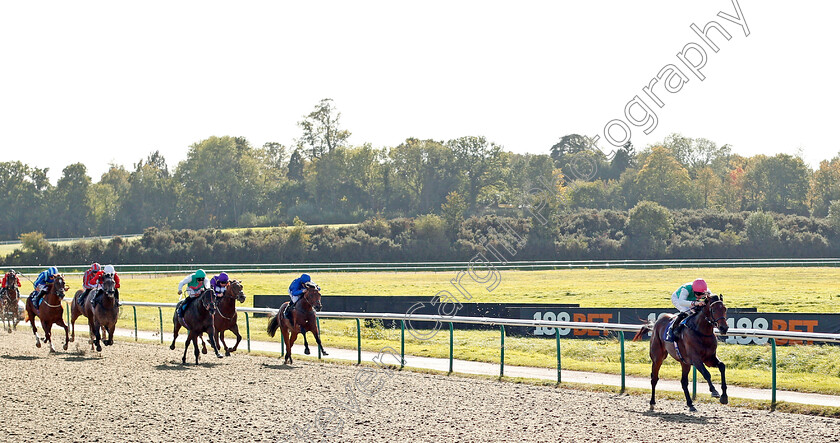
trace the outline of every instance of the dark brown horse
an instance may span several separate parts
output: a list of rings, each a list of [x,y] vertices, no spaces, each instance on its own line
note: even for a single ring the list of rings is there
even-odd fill
[[[316,311],[321,311],[321,295],[317,286],[307,282],[305,291],[293,308],[291,322],[284,314],[289,302],[284,303],[276,314],[269,320],[267,331],[270,337],[274,337],[277,330],[280,326],[285,346],[285,354],[284,363],[289,364],[293,363],[291,350],[299,332],[311,331],[323,356],[328,355],[322,345],[316,318]]]
[[[235,352],[242,338],[239,332],[237,322],[236,301],[243,303],[246,299],[241,281],[235,280],[231,280],[225,291],[217,300],[218,310],[215,316],[216,344],[216,348],[221,348],[219,340],[224,347],[225,356],[230,356],[230,352]],[[228,348],[224,340],[224,332],[228,330],[236,336],[236,343],[232,348]]]
[[[41,341],[37,333],[37,329],[34,322],[36,316],[40,318],[45,335],[44,341],[49,343],[51,353],[55,351],[51,338],[51,328],[54,323],[64,328],[66,336],[63,349],[67,351],[69,339],[69,327],[64,323],[62,302],[65,292],[70,288],[66,286],[62,275],[55,275],[53,283],[47,286],[48,292],[43,298],[38,308],[35,307],[32,301],[32,297],[27,298],[26,306],[27,318],[31,324],[36,340],[36,346],[41,348]]]
[[[182,326],[188,329],[189,333],[185,345],[184,354],[182,358],[182,363],[185,364],[186,360],[187,351],[191,343],[193,344],[196,363],[199,364],[199,355],[198,338],[204,333],[206,333],[217,358],[223,358],[218,349],[215,340],[215,336],[214,317],[217,312],[216,299],[215,292],[211,289],[207,289],[202,294],[191,301],[184,311],[183,318],[179,318],[177,307],[173,316],[174,331],[173,332],[173,341],[169,348],[174,350],[179,331]],[[185,300],[180,303],[187,302]]]
[[[104,293],[94,309],[92,303],[97,291],[92,291],[85,299],[82,306],[78,305],[79,300],[84,291],[80,290],[77,291],[71,304],[71,323],[72,335],[70,341],[75,341],[75,322],[80,315],[84,315],[88,320],[90,334],[89,339],[92,351],[94,348],[101,353],[100,340],[107,346],[113,345],[113,335],[119,315],[119,308],[115,298],[116,289],[114,278],[106,274],[103,278],[102,288],[98,290]],[[106,339],[102,340],[102,335],[107,335]]]
[[[18,279],[15,272],[12,271],[5,274],[6,284],[1,290],[0,299],[0,313],[5,329],[10,333],[16,328],[19,321],[18,303],[20,298],[20,293],[17,286]]]
[[[698,313],[688,318],[679,338],[674,342],[666,342],[664,338],[673,315],[664,315],[653,324],[645,324],[634,337],[634,341],[641,339],[646,332],[652,332],[650,343],[650,356],[652,361],[650,410],[654,410],[656,385],[659,379],[659,369],[669,354],[682,365],[681,385],[690,411],[696,411],[688,390],[688,372],[693,365],[708,383],[712,397],[719,398],[722,404],[727,404],[728,400],[725,373],[725,364],[716,358],[717,338],[714,332],[714,326],[724,335],[728,329],[726,318],[727,309],[723,302],[722,296],[713,295],[705,299],[705,303]],[[711,375],[705,366],[718,368],[721,375],[722,394],[718,393],[711,381]]]

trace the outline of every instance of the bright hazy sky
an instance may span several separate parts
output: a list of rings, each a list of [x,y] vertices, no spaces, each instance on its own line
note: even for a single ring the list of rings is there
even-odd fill
[[[731,144],[742,155],[801,152],[812,166],[839,153],[840,146],[834,138],[838,113],[838,2],[780,2],[741,0],[739,4],[750,34],[717,13],[737,14],[731,0],[714,0],[694,3],[668,1],[490,2],[337,2],[188,2],[174,1],[112,2],[3,2],[0,6],[0,37],[3,65],[0,74],[0,135],[4,160],[18,160],[50,169],[53,182],[68,163],[84,161],[95,181],[111,161],[128,167],[153,150],[161,150],[172,167],[185,158],[188,145],[213,135],[245,136],[257,147],[271,140],[289,145],[301,133],[296,123],[323,98],[333,98],[353,144],[370,143],[377,147],[394,146],[408,137],[443,139],[480,134],[514,152],[545,153],[565,133],[600,134],[611,119],[624,119],[624,106],[638,94],[657,114],[658,126],[648,135],[632,125],[632,141],[639,149],[674,132]],[[677,93],[658,91],[665,107],[657,108],[641,90],[668,64],[675,64],[690,78]],[[675,56],[689,42],[700,43],[708,55],[701,82]],[[702,28],[711,20],[719,22],[733,37],[728,41],[712,30],[709,35],[721,50],[714,54],[689,27],[693,22]]]

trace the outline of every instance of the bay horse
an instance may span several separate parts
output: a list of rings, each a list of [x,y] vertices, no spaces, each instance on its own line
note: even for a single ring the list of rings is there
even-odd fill
[[[173,315],[173,322],[174,326],[173,339],[170,349],[174,350],[179,331],[182,326],[188,329],[189,334],[185,343],[184,353],[182,359],[182,364],[186,364],[186,359],[187,351],[191,343],[193,344],[196,363],[196,366],[199,362],[199,355],[198,338],[204,333],[206,333],[217,358],[223,358],[216,345],[215,338],[214,316],[217,312],[216,299],[215,292],[211,289],[207,289],[199,296],[194,299],[184,311],[183,317],[179,318],[177,306]],[[187,302],[185,298],[181,303]]]
[[[65,284],[64,278],[60,274],[55,276],[54,282],[48,285],[48,291],[41,301],[40,305],[37,309],[32,302],[32,297],[28,297],[26,303],[27,320],[30,322],[36,339],[36,347],[41,347],[41,341],[37,333],[37,329],[34,322],[36,316],[40,318],[45,335],[44,341],[49,343],[51,353],[55,351],[51,338],[51,328],[54,323],[64,328],[66,336],[63,349],[67,351],[69,339],[69,327],[64,323],[62,301],[65,295],[65,291],[69,289]]]
[[[274,337],[277,330],[280,326],[285,346],[284,364],[293,364],[291,349],[299,332],[311,331],[322,354],[328,355],[322,345],[316,318],[316,311],[322,310],[321,295],[317,285],[307,283],[305,291],[296,304],[291,315],[291,322],[284,314],[289,302],[285,302],[274,316],[270,319],[267,329],[269,336]]]
[[[103,275],[102,289],[90,292],[80,307],[78,302],[84,291],[78,289],[71,304],[71,327],[72,331],[71,342],[75,340],[75,322],[80,315],[84,315],[88,320],[90,334],[89,339],[92,351],[95,345],[96,352],[101,352],[100,340],[104,345],[109,346],[113,344],[113,335],[119,315],[119,306],[115,300],[116,286],[114,278],[109,275]],[[92,302],[99,290],[103,295],[94,309]],[[102,336],[108,336],[103,341]]]
[[[654,410],[655,400],[655,390],[659,377],[660,367],[669,354],[682,365],[681,383],[689,411],[696,411],[688,390],[688,372],[693,365],[707,382],[712,397],[720,399],[720,403],[727,404],[728,400],[725,373],[725,364],[716,358],[717,338],[714,332],[716,326],[721,334],[726,334],[728,327],[726,320],[727,309],[723,302],[723,296],[713,295],[705,298],[705,303],[699,312],[687,319],[679,338],[672,342],[667,342],[664,338],[671,320],[675,315],[669,314],[662,316],[654,323],[646,323],[634,337],[634,341],[640,340],[645,332],[652,332],[650,343],[650,356],[652,361],[650,410]],[[718,393],[711,381],[711,375],[705,366],[718,368],[720,372],[722,394]]]
[[[242,338],[238,330],[237,319],[236,302],[243,303],[246,299],[241,281],[237,280],[231,280],[224,292],[217,300],[218,306],[214,325],[216,333],[215,339],[217,349],[221,349],[220,342],[224,346],[225,356],[230,356],[230,352],[235,352]],[[231,348],[228,347],[224,340],[224,332],[228,330],[236,336],[236,344]]]
[[[5,329],[10,333],[15,330],[19,321],[19,307],[18,303],[20,298],[20,293],[17,286],[18,279],[16,274],[12,271],[5,274],[6,285],[2,289],[2,294],[0,297],[0,314]]]

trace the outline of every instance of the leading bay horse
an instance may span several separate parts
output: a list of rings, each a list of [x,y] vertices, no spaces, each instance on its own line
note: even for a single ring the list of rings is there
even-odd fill
[[[2,293],[0,296],[0,317],[2,317],[4,328],[10,333],[16,328],[19,321],[19,308],[18,304],[20,297],[20,293],[17,286],[18,279],[15,271],[11,271],[5,274],[6,285],[1,289]]]
[[[219,341],[220,339],[225,351],[225,356],[230,356],[230,352],[235,352],[242,338],[238,329],[237,320],[236,301],[243,303],[246,299],[241,281],[237,280],[231,280],[224,292],[217,300],[218,308],[215,318],[216,346],[219,350],[221,347]],[[228,348],[224,340],[224,332],[227,330],[231,331],[236,336],[236,343],[232,348]]]
[[[36,340],[36,346],[41,348],[41,341],[37,333],[37,329],[34,322],[36,316],[40,318],[42,327],[44,329],[45,337],[44,341],[49,343],[51,353],[55,351],[51,338],[51,328],[54,323],[64,328],[66,336],[63,349],[67,351],[69,339],[69,328],[65,323],[63,317],[63,308],[62,303],[65,293],[69,288],[65,284],[64,278],[60,274],[55,276],[53,283],[48,285],[48,292],[42,299],[39,307],[35,307],[31,297],[27,298],[26,306],[27,318],[31,324]]]
[[[219,358],[223,358],[218,349],[215,340],[215,336],[214,317],[217,312],[216,299],[215,292],[211,289],[207,289],[200,295],[191,301],[184,311],[183,317],[179,317],[178,313],[179,309],[176,307],[173,317],[174,328],[173,335],[173,339],[170,349],[174,350],[179,331],[182,326],[188,329],[189,333],[185,345],[184,353],[182,359],[182,363],[186,365],[186,357],[189,346],[192,342],[194,349],[196,364],[199,364],[199,356],[198,339],[203,333],[207,333],[210,342],[215,354]],[[187,302],[185,298],[181,303]]]
[[[727,404],[728,400],[725,373],[725,364],[716,358],[717,338],[714,332],[714,326],[723,334],[727,334],[728,326],[726,320],[727,309],[723,302],[723,296],[713,295],[705,298],[705,303],[698,313],[689,317],[678,339],[672,343],[664,340],[671,319],[676,316],[670,314],[662,316],[654,323],[646,323],[634,337],[634,341],[641,339],[646,332],[652,332],[650,343],[650,356],[652,361],[650,410],[654,410],[656,385],[659,379],[659,371],[663,362],[669,355],[680,363],[682,367],[681,383],[689,410],[696,411],[688,390],[688,372],[693,365],[708,383],[712,397],[720,399],[720,403]],[[718,393],[711,381],[711,375],[705,366],[718,368],[721,375],[722,394]]]
[[[277,330],[280,326],[286,348],[285,351],[284,364],[293,364],[291,349],[299,332],[311,331],[322,354],[328,355],[321,344],[320,333],[317,325],[316,312],[322,310],[321,297],[318,286],[307,282],[305,291],[296,304],[291,315],[291,322],[284,314],[289,302],[285,302],[274,316],[270,319],[267,329],[269,336],[274,337]]]
[[[93,291],[85,298],[83,305],[79,305],[79,300],[84,291],[80,289],[76,293],[71,304],[71,323],[72,335],[70,341],[75,341],[75,322],[79,316],[83,315],[87,318],[90,332],[89,339],[92,351],[95,345],[96,351],[101,352],[100,341],[107,346],[113,345],[113,335],[119,315],[119,306],[115,300],[116,286],[114,278],[109,275],[103,275],[102,288],[97,290],[102,291],[103,295],[94,309],[92,303],[97,291]],[[102,335],[108,335],[103,341]]]

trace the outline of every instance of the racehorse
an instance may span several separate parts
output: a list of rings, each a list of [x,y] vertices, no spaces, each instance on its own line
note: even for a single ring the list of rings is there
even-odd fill
[[[41,301],[40,306],[36,308],[32,301],[32,297],[28,297],[26,304],[27,319],[31,324],[36,340],[36,346],[41,348],[41,341],[37,333],[37,329],[34,322],[37,315],[41,320],[41,324],[45,334],[44,341],[49,343],[51,353],[55,351],[51,338],[51,328],[54,323],[64,328],[66,336],[63,349],[67,351],[69,339],[69,327],[64,323],[62,302],[66,290],[70,289],[66,285],[62,275],[56,275],[53,283],[48,286],[48,291]]]
[[[115,298],[115,282],[113,277],[106,274],[103,278],[102,288],[97,291],[102,291],[103,295],[94,309],[92,302],[96,295],[96,291],[90,292],[80,307],[79,300],[84,291],[78,289],[71,305],[71,327],[72,331],[71,342],[75,340],[75,322],[80,315],[87,317],[90,331],[89,339],[92,351],[95,345],[96,351],[101,352],[100,341],[107,346],[113,345],[113,335],[119,315],[119,308]],[[107,335],[106,339],[102,340],[102,335]]]
[[[17,275],[13,272],[9,272],[5,274],[6,286],[2,288],[2,295],[0,295],[0,312],[5,330],[10,333],[15,329],[19,321],[18,304],[20,297],[20,293],[17,287]]]
[[[241,281],[236,280],[232,280],[222,295],[217,298],[218,308],[215,318],[214,326],[216,333],[216,344],[217,350],[221,348],[219,341],[220,339],[225,351],[225,356],[230,356],[230,352],[235,352],[242,338],[239,332],[237,322],[236,301],[243,303],[246,299]],[[233,348],[228,348],[224,340],[224,331],[229,330],[236,336],[236,342]]]
[[[723,302],[723,296],[713,295],[707,298],[701,310],[687,319],[680,337],[673,342],[666,342],[664,338],[671,320],[675,316],[670,314],[660,317],[654,324],[650,323],[645,324],[634,337],[634,341],[640,340],[645,332],[652,332],[650,343],[650,356],[652,361],[650,410],[654,410],[656,385],[659,379],[659,370],[664,360],[669,355],[679,362],[682,367],[681,383],[689,410],[696,411],[688,390],[688,372],[693,365],[709,384],[711,396],[720,399],[720,403],[727,404],[728,400],[725,373],[725,364],[716,358],[717,338],[714,333],[714,327],[717,327],[721,334],[726,334],[728,327],[726,320],[727,309]],[[718,368],[720,370],[722,394],[718,393],[711,381],[711,375],[705,366]]]
[[[291,350],[299,332],[311,331],[314,336],[318,346],[323,355],[328,355],[322,345],[316,318],[316,311],[320,311],[322,307],[321,300],[321,295],[317,286],[306,282],[306,290],[296,304],[292,312],[292,322],[284,314],[289,302],[285,302],[274,316],[270,319],[267,329],[269,336],[274,337],[277,330],[280,326],[286,348],[284,363],[289,364],[293,363]],[[308,351],[308,345],[305,350]]]
[[[199,356],[198,339],[203,333],[207,333],[210,342],[215,354],[219,358],[223,358],[219,351],[215,341],[215,336],[214,317],[217,311],[215,292],[211,289],[207,289],[203,293],[190,303],[184,311],[183,317],[179,319],[178,308],[176,308],[173,318],[174,329],[173,334],[173,341],[169,348],[174,350],[179,331],[182,326],[188,329],[189,333],[185,345],[184,354],[182,358],[182,363],[186,365],[186,357],[189,346],[192,342],[194,349],[196,364],[199,364]],[[185,300],[180,303],[187,302]]]

